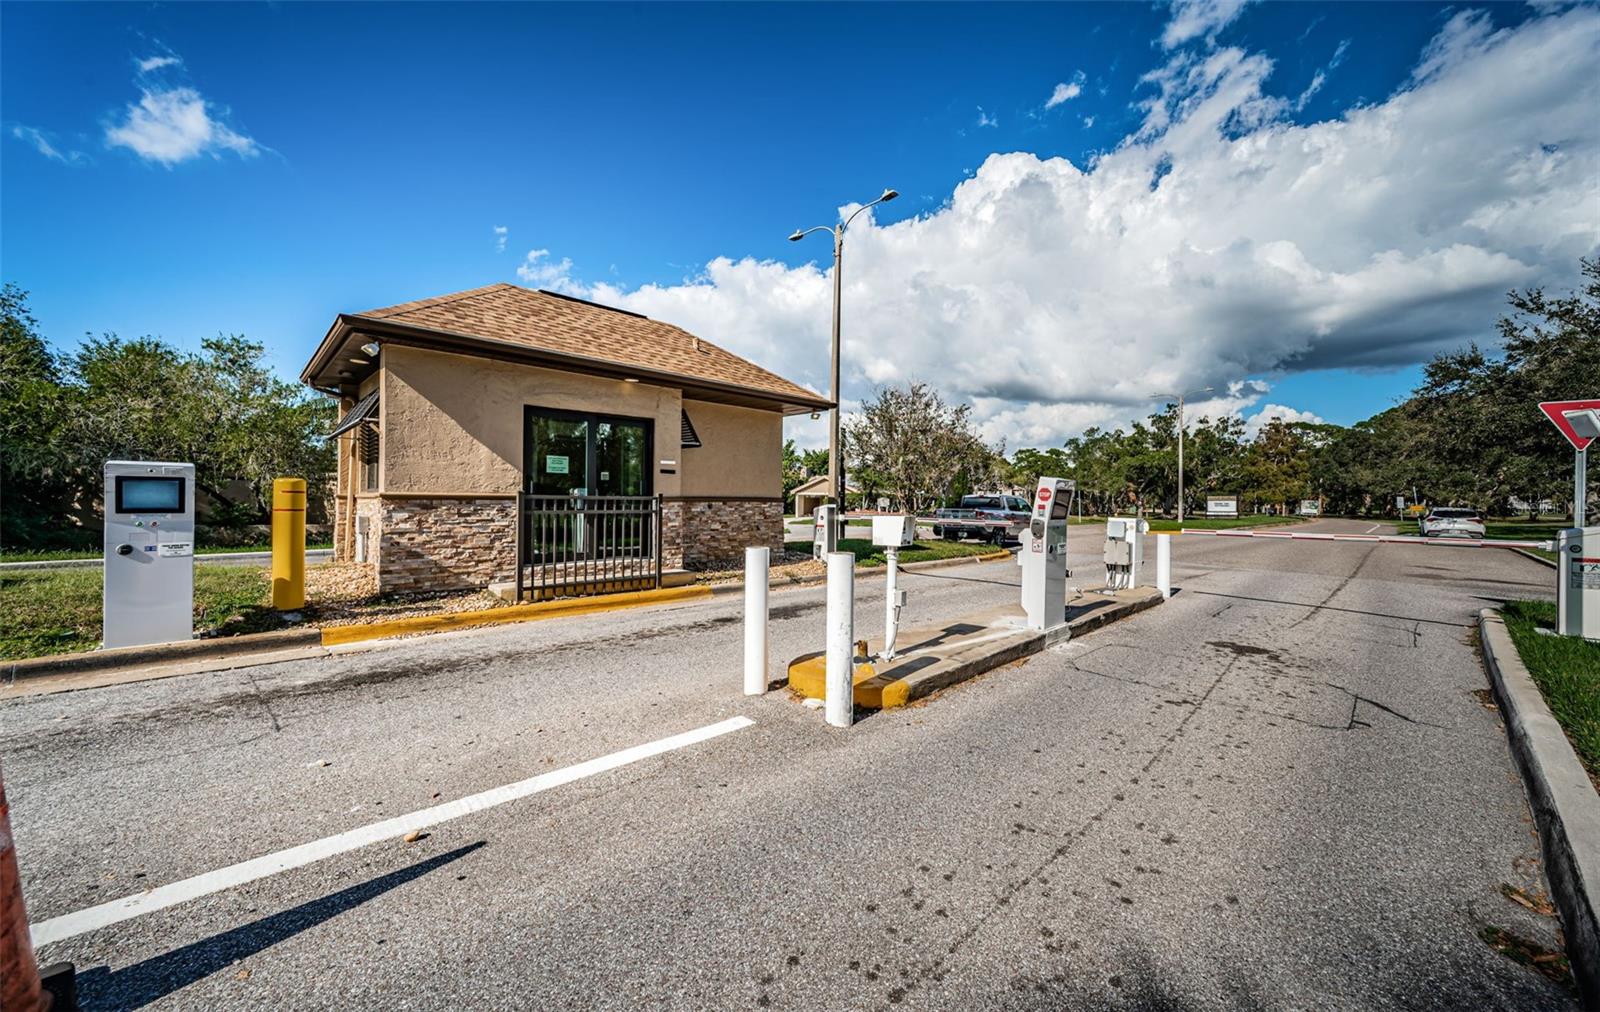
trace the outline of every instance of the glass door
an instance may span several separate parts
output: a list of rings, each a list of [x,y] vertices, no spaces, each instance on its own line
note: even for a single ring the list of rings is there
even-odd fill
[[[551,414],[532,414],[529,426],[529,458],[527,472],[527,492],[536,495],[589,495],[588,460],[590,423],[587,418],[575,418]]]
[[[645,423],[620,420],[599,420],[595,428],[596,494],[612,496],[642,496],[648,494],[648,462],[649,448],[648,429]]]

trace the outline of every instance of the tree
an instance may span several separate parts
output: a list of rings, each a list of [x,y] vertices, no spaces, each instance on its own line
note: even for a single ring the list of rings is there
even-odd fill
[[[811,477],[828,474],[828,450],[824,448],[801,451],[801,464],[806,477]]]
[[[8,282],[0,290],[0,487],[4,493],[4,509],[0,511],[0,544],[11,546],[57,544],[76,548],[86,542],[79,527],[72,519],[73,507],[86,500],[80,476],[76,474],[71,442],[60,432],[68,410],[58,368],[27,305],[28,293]]]
[[[903,387],[882,388],[846,426],[845,440],[849,473],[858,483],[865,477],[878,482],[895,496],[901,508],[919,512],[955,495],[959,486],[989,479],[995,470],[995,451],[983,442],[970,422],[971,405],[947,406],[935,390],[922,383],[912,382]]]
[[[185,353],[155,338],[124,340],[113,334],[87,339],[74,353],[52,355],[27,307],[27,294],[11,284],[0,290],[0,422],[5,508],[0,515],[0,542],[11,548],[85,547],[93,541],[105,459],[183,460],[196,464],[196,485],[211,499],[214,522],[241,524],[262,522],[269,516],[271,480],[286,474],[307,477],[309,506],[323,510],[335,451],[321,436],[331,428],[335,408],[330,400],[279,379],[264,365],[264,347],[237,335],[205,340],[199,353]]]

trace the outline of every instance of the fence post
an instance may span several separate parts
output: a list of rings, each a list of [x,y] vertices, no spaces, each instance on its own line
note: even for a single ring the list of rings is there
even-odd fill
[[[1156,585],[1164,600],[1171,597],[1171,534],[1157,534],[1156,539],[1157,548],[1156,569]]]
[[[825,676],[825,719],[828,724],[837,727],[850,727],[853,721],[854,639],[853,610],[853,587],[855,556],[850,552],[831,552],[827,557],[826,659]]]
[[[749,695],[762,695],[767,689],[769,664],[769,616],[768,601],[770,549],[766,547],[747,547],[745,553],[744,596],[744,694]]]

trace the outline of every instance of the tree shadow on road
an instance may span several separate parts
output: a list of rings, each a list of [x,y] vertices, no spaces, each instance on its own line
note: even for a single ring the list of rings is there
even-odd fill
[[[439,868],[452,863],[486,845],[484,841],[478,841],[317,899],[115,971],[102,965],[77,976],[78,997],[84,1008],[126,1010],[139,1009],[229,966]]]

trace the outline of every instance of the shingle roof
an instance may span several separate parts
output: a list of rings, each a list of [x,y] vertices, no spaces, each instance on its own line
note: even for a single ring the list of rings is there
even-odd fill
[[[350,318],[378,320],[460,335],[504,341],[548,352],[576,356],[699,380],[733,385],[780,399],[794,398],[806,404],[820,399],[818,395],[678,327],[628,312],[541,290],[503,283],[353,314]]]

